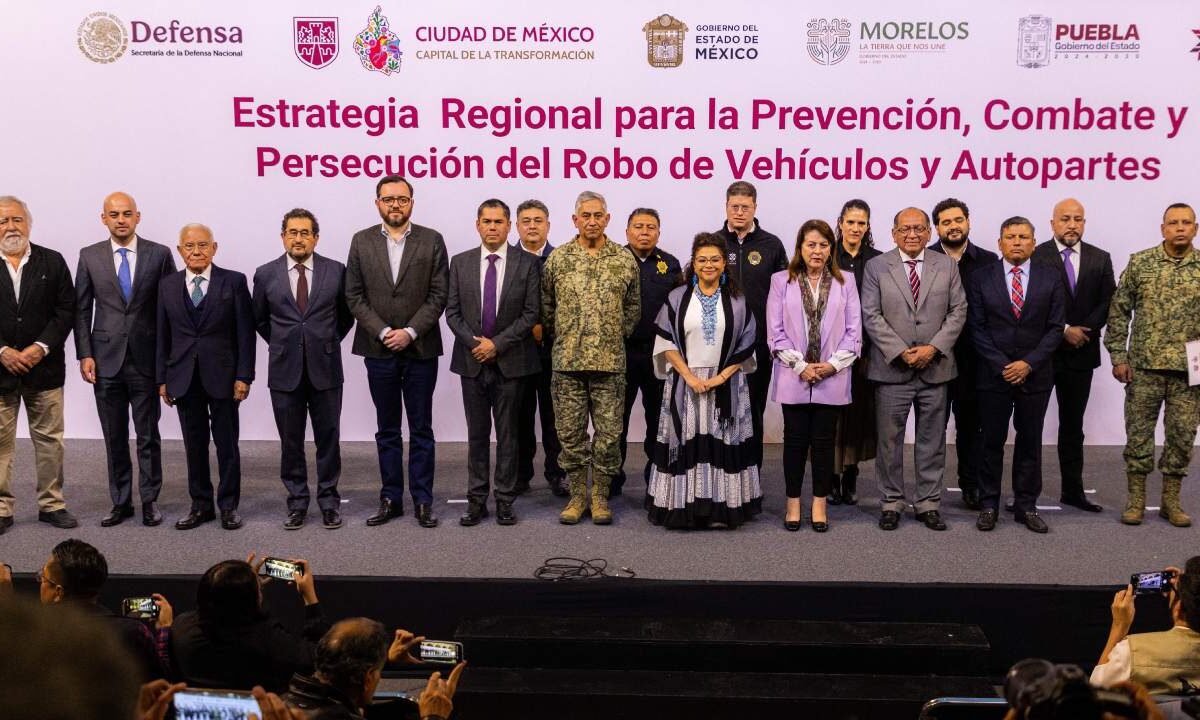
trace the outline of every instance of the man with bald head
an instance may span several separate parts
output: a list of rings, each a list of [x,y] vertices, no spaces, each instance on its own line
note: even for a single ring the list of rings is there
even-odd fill
[[[13,526],[14,498],[11,491],[12,471],[18,411],[22,401],[26,407],[30,436],[35,451],[39,520],[66,530],[79,524],[66,508],[62,493],[64,413],[63,404],[65,373],[64,345],[74,319],[75,301],[69,269],[60,253],[30,242],[33,219],[25,203],[14,196],[0,196],[0,254],[6,272],[0,272],[0,535]]]
[[[247,397],[255,374],[256,322],[245,275],[218,267],[212,261],[219,247],[210,228],[195,222],[181,228],[178,250],[185,267],[160,281],[157,318],[156,380],[160,397],[168,405],[177,407],[185,449],[191,511],[175,524],[176,529],[187,530],[216,519],[215,509],[219,509],[222,528],[232,531],[241,527],[242,521],[236,512],[240,498],[239,403]],[[215,501],[210,477],[209,456],[210,428],[217,455],[219,482]]]
[[[81,249],[75,280],[75,346],[81,377],[93,387],[105,446],[112,511],[99,523],[104,527],[114,526],[133,516],[133,479],[128,429],[131,410],[137,439],[138,486],[143,525],[159,525],[163,518],[156,505],[162,483],[161,444],[158,426],[161,411],[155,381],[156,321],[159,281],[176,270],[169,248],[139,236],[136,231],[141,218],[134,198],[124,192],[115,192],[104,198],[100,220],[109,233],[106,239]]]
[[[1037,246],[1033,260],[1046,263],[1061,271],[1066,303],[1066,322],[1062,341],[1053,357],[1053,380],[1058,406],[1059,431],[1057,445],[1062,481],[1060,502],[1089,512],[1100,512],[1103,508],[1087,499],[1082,483],[1083,463],[1083,420],[1089,398],[1094,369],[1100,365],[1101,332],[1106,323],[1115,286],[1114,271],[1109,253],[1093,244],[1083,242],[1086,219],[1083,205],[1077,199],[1069,198],[1055,204],[1050,222],[1053,238]]]

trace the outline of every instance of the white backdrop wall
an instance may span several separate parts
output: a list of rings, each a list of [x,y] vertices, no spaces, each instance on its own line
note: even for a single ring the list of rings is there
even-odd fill
[[[318,252],[344,261],[353,232],[380,221],[372,202],[375,176],[288,175],[281,164],[260,168],[260,153],[286,155],[479,157],[482,173],[433,178],[409,171],[415,190],[414,221],[441,230],[452,255],[476,244],[475,208],[492,195],[513,205],[535,196],[551,206],[551,242],[569,240],[573,197],[586,188],[606,194],[613,217],[609,236],[623,242],[624,219],[633,206],[655,206],[663,215],[663,247],[684,256],[694,232],[716,229],[723,220],[723,193],[745,152],[762,158],[762,176],[746,175],[759,189],[759,221],[792,248],[796,229],[809,217],[833,221],[843,200],[862,197],[874,207],[876,242],[890,248],[890,217],[904,205],[928,208],[950,194],[971,205],[972,241],[993,249],[1000,220],[1017,213],[1034,219],[1039,240],[1048,239],[1051,208],[1061,198],[1076,196],[1088,210],[1085,239],[1111,251],[1119,274],[1130,252],[1158,243],[1161,211],[1172,201],[1196,201],[1197,117],[1190,110],[1200,73],[1195,50],[1200,16],[1191,2],[889,3],[695,2],[652,5],[625,0],[596,4],[528,0],[501,4],[447,0],[429,5],[383,0],[379,5],[402,56],[396,72],[367,69],[354,46],[376,4],[370,1],[262,3],[215,1],[60,0],[54,3],[12,3],[5,10],[6,41],[0,45],[5,91],[0,191],[26,199],[35,218],[32,240],[61,251],[74,269],[79,247],[106,237],[98,218],[103,196],[117,189],[133,194],[143,214],[140,235],[172,245],[182,224],[198,220],[212,227],[220,246],[216,263],[248,274],[281,252],[278,231],[281,214],[298,205],[316,212],[323,232]],[[236,97],[247,106],[287,104],[411,107],[416,127],[393,127],[374,135],[361,127],[241,127]],[[477,106],[601,106],[587,128],[502,130],[459,126],[441,115],[446,98]],[[1129,104],[1127,129],[1117,111],[1117,129],[988,128],[1014,116],[1000,107],[1074,106],[1076,99],[1096,112]],[[774,177],[775,153],[813,163],[818,158],[880,157],[895,171],[887,178]],[[1121,388],[1110,376],[1106,358],[1096,377],[1086,427],[1089,443],[1123,443]],[[361,360],[350,355],[348,342],[343,438],[370,439],[376,427]],[[335,58],[314,69],[298,59],[293,17],[337,17]],[[578,177],[563,165],[570,149],[601,157],[652,157],[657,167],[645,177]],[[950,118],[946,128],[845,129],[836,120],[889,106]],[[91,390],[79,379],[68,340],[67,434],[76,438],[100,436]],[[458,383],[446,360],[439,375],[434,423],[438,440],[465,440]],[[241,409],[244,439],[275,438],[266,383],[266,352],[259,344],[258,381]],[[992,164],[1007,153],[1026,159],[1024,178],[978,179],[953,171],[963,152]],[[617,131],[622,108],[690,107],[694,121]],[[751,122],[756,102],[811,108],[810,129]],[[650,47],[643,27],[666,12],[688,27],[678,50]],[[550,159],[549,167],[520,178],[499,178],[495,161],[511,151]],[[670,160],[686,151],[712,159],[710,178],[672,178]],[[709,129],[709,101],[737,112],[736,127]],[[1085,167],[1074,179],[1045,178],[1038,168],[1074,163]],[[162,423],[164,437],[178,437],[177,419],[167,410]],[[844,107],[831,128],[820,130],[818,115]],[[768,439],[779,439],[779,410],[771,407]],[[937,159],[937,171],[926,181],[922,165]],[[1056,436],[1053,403],[1045,435]]]

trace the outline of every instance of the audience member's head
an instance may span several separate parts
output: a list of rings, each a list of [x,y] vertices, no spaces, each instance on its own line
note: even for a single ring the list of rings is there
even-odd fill
[[[250,624],[262,618],[262,599],[259,578],[250,564],[240,560],[225,560],[211,567],[201,578],[197,592],[197,607],[201,622],[210,627],[218,628],[237,627]]]
[[[0,695],[0,716],[25,720],[124,720],[135,716],[140,674],[133,660],[107,625],[68,606],[49,611],[20,598],[0,597]]]
[[[1121,683],[1107,690],[1090,685],[1086,674],[1076,665],[1057,665],[1042,659],[1030,658],[1017,663],[1009,670],[1004,683],[1004,695],[1010,706],[1004,720],[1026,718],[1048,720],[1107,720],[1115,718],[1137,718],[1141,720],[1155,720],[1163,718],[1145,688],[1133,682]]]
[[[1200,632],[1200,556],[1194,556],[1187,561],[1182,572],[1175,580],[1173,586],[1174,590],[1169,599],[1171,604],[1172,614],[1177,623],[1182,620],[1192,630]]]
[[[317,646],[314,663],[315,675],[319,681],[336,689],[345,695],[360,708],[366,707],[375,693],[387,655],[389,637],[381,623],[362,617],[344,620],[337,623],[323,636]]]
[[[78,539],[68,539],[55,546],[49,558],[37,576],[41,603],[51,604],[69,600],[95,601],[108,576],[107,559],[93,546]]]

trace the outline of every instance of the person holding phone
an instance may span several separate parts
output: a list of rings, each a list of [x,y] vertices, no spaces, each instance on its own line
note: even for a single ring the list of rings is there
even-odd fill
[[[1129,634],[1135,615],[1135,589],[1131,583],[1116,593],[1111,607],[1112,623],[1107,642],[1091,677],[1093,685],[1109,687],[1126,680],[1144,684],[1151,694],[1193,694],[1200,685],[1200,570],[1200,556],[1192,556],[1182,569],[1169,566],[1165,571],[1175,573],[1164,589],[1173,622],[1171,629],[1158,632]]]

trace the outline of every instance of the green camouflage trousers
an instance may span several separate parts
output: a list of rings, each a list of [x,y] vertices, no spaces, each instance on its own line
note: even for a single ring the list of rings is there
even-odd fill
[[[595,477],[613,477],[619,472],[621,465],[619,441],[623,426],[625,379],[624,373],[593,371],[553,371],[551,389],[556,428],[562,448],[558,461],[569,477],[582,473],[586,481],[586,472],[591,468]],[[589,417],[594,430],[593,439],[589,445],[588,430]]]
[[[1185,476],[1191,460],[1200,414],[1200,387],[1188,387],[1187,372],[1154,370],[1134,368],[1132,382],[1127,386],[1124,409],[1127,441],[1123,456],[1127,463],[1127,473],[1145,475],[1154,471],[1154,452],[1155,430],[1161,409],[1165,403],[1164,423],[1165,445],[1159,461],[1159,468],[1164,476]]]

